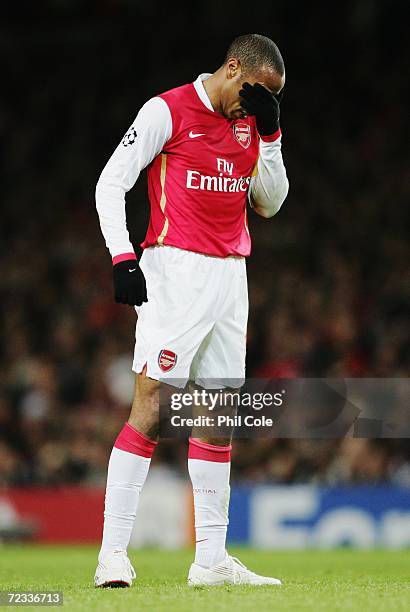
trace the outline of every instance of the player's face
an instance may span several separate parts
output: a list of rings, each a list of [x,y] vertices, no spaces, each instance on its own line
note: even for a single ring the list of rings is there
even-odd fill
[[[233,120],[246,117],[246,113],[241,106],[241,100],[239,93],[245,81],[252,85],[258,82],[264,86],[275,95],[283,88],[285,81],[285,77],[270,69],[262,69],[254,74],[247,73],[243,73],[240,65],[237,60],[233,60],[227,63],[227,77],[221,95],[222,112],[226,118]]]

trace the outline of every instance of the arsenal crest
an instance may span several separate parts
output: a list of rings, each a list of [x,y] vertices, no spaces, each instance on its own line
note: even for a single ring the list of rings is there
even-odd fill
[[[177,360],[177,355],[173,351],[166,349],[162,349],[158,356],[158,364],[162,371],[167,372],[171,370],[176,364]]]
[[[250,125],[243,123],[237,123],[233,125],[234,135],[241,146],[246,149],[248,148],[251,142],[251,132]]]

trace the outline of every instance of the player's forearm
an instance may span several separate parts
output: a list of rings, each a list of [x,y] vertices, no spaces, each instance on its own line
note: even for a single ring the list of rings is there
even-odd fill
[[[120,255],[129,254],[131,259],[134,252],[133,246],[130,241],[126,223],[125,202],[125,190],[111,181],[110,178],[102,174],[98,182],[96,188],[96,206],[99,217],[101,230],[105,240],[106,245],[113,259]]]
[[[266,142],[261,139],[260,148],[260,153],[257,166],[257,175],[252,179],[250,191],[250,202],[256,212],[265,218],[269,218],[275,215],[279,210],[287,196],[289,185],[281,152],[281,136],[272,142]]]

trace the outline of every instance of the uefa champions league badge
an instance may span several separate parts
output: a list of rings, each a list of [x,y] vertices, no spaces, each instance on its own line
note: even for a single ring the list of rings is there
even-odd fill
[[[251,130],[250,125],[243,123],[235,123],[233,126],[233,131],[237,141],[243,148],[247,149],[251,142]]]
[[[122,143],[124,147],[125,147],[132,145],[136,141],[137,137],[137,133],[134,127],[135,126],[131,126],[129,130],[127,131],[122,140]]]

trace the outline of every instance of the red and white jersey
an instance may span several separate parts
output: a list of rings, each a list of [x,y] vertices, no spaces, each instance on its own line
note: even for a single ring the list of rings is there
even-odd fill
[[[148,184],[151,215],[148,231],[143,247],[159,244],[171,245],[183,249],[217,256],[238,255],[247,256],[250,252],[250,240],[246,217],[246,201],[252,173],[257,161],[259,150],[259,138],[253,116],[243,120],[229,121],[220,114],[210,110],[201,101],[193,84],[189,84],[164,93],[160,96],[166,103],[170,111],[172,120],[172,135],[161,152],[148,167]]]
[[[97,185],[96,198],[101,227],[114,262],[130,257],[133,252],[126,227],[125,212],[125,194],[134,184],[143,168],[147,168],[149,197],[151,208],[150,222],[142,248],[154,245],[170,245],[186,250],[222,257],[233,255],[246,256],[250,254],[251,243],[247,225],[246,206],[248,194],[251,202],[276,212],[286,197],[288,184],[281,154],[281,139],[280,132],[264,141],[259,138],[254,117],[230,121],[213,110],[202,81],[210,75],[204,74],[193,83],[173,89],[150,100],[144,105],[103,171]]]

